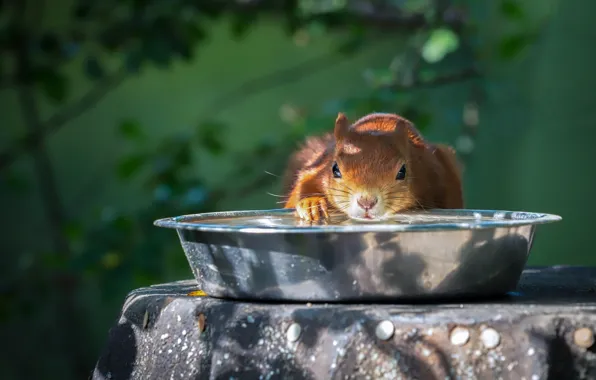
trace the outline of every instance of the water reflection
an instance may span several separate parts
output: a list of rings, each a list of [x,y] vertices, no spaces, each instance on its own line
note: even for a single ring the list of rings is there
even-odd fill
[[[228,226],[259,227],[287,227],[338,226],[381,225],[417,225],[440,224],[481,224],[487,222],[496,222],[525,220],[531,223],[534,220],[543,218],[549,215],[523,212],[468,210],[434,210],[403,213],[379,220],[352,219],[345,217],[334,217],[330,221],[308,222],[296,218],[290,210],[271,210],[259,212],[217,213],[200,216],[189,216],[174,218],[174,222],[180,222],[192,224],[202,224]]]

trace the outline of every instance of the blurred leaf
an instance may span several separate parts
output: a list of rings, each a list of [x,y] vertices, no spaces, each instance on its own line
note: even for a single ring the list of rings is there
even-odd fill
[[[163,68],[167,67],[171,63],[172,57],[171,55],[172,51],[168,43],[164,37],[157,37],[155,38],[145,38],[143,41],[143,52],[146,57],[152,61],[157,66]]]
[[[68,239],[69,245],[74,256],[78,256],[84,249],[85,240],[84,238],[85,232],[82,225],[79,223],[74,223],[72,222],[67,224],[64,228],[64,233]],[[76,264],[75,262],[70,264]]]
[[[110,225],[119,231],[128,234],[130,233],[134,225],[133,221],[129,218],[123,216],[119,216],[112,220]]]
[[[178,148],[174,156],[174,169],[180,169],[185,167],[191,163],[192,155],[192,151],[190,143],[182,143]]]
[[[426,13],[427,10],[433,8],[434,2],[433,0],[406,0],[404,1],[399,1],[400,9],[406,13],[413,14],[417,14]]]
[[[215,122],[206,122],[199,125],[197,132],[197,137],[199,144],[207,150],[211,154],[215,155],[219,155],[224,152],[225,148],[224,141],[224,137],[225,125],[221,123]]]
[[[144,58],[141,49],[137,48],[132,48],[125,53],[125,65],[127,70],[131,73],[137,73],[141,66]]]
[[[132,29],[130,23],[122,22],[110,22],[105,25],[105,29],[101,30],[98,37],[98,42],[102,47],[110,52],[115,52],[121,47],[125,46],[126,42],[130,41],[130,34],[134,32],[134,29]]]
[[[68,268],[70,262],[66,258],[66,256],[53,252],[46,252],[41,255],[41,261],[47,269],[56,270],[62,270]]]
[[[190,61],[194,58],[192,46],[190,42],[188,41],[180,40],[173,44],[173,45],[172,49],[182,58],[186,61]]]
[[[135,120],[129,120],[131,119],[123,121],[119,126],[118,129],[119,134],[126,139],[132,141],[136,141],[145,140],[146,136],[143,132],[139,122]]]
[[[142,154],[133,154],[121,160],[117,167],[117,174],[120,179],[129,179],[142,169],[145,164],[147,160],[146,156]]]
[[[527,46],[528,46],[531,40],[530,40],[529,36],[521,34],[516,34],[502,38],[498,45],[498,49],[501,57],[505,59],[511,59],[515,57]]]
[[[95,80],[100,79],[105,76],[105,72],[99,61],[97,57],[91,56],[84,61],[84,69],[85,73],[89,78]]]
[[[204,187],[192,187],[185,193],[184,198],[184,204],[190,206],[202,204],[206,199],[207,201],[208,193]]]
[[[192,42],[196,42],[201,41],[207,38],[207,33],[205,29],[200,25],[194,22],[191,22],[186,24],[186,37]]]
[[[514,0],[502,0],[500,8],[503,15],[512,20],[520,20],[524,18],[524,12],[520,5],[518,1]]]
[[[30,183],[26,180],[24,175],[15,171],[9,168],[2,173],[1,182],[2,184],[6,184],[8,188],[14,191],[14,194],[21,196],[27,195],[26,193],[30,188]]]
[[[364,46],[367,42],[365,29],[361,26],[357,25],[353,25],[350,30],[349,36],[342,41],[338,43],[337,51],[342,54],[353,54]]]
[[[327,29],[326,25],[319,21],[311,21],[306,27],[307,33],[308,31],[309,36],[316,37],[325,37],[326,33],[327,33]]]
[[[66,59],[70,59],[74,57],[79,52],[81,47],[79,43],[75,42],[68,42],[62,45],[62,54]]]
[[[91,5],[87,2],[79,2],[75,8],[74,13],[75,17],[80,19],[84,19],[88,17],[90,15],[91,11]]]
[[[155,189],[153,195],[155,200],[162,202],[168,201],[172,196],[172,190],[168,185],[164,184],[159,184]]]
[[[394,72],[388,68],[383,68],[381,69],[370,69],[366,71],[366,78],[368,83],[373,87],[379,87],[388,86],[395,83],[396,77],[395,72]]]
[[[248,31],[252,25],[256,22],[257,16],[252,12],[244,12],[240,13],[237,13],[232,16],[232,21],[231,28],[232,34],[235,38],[239,38],[244,36]]]
[[[69,37],[68,42],[69,42],[76,45],[80,45],[80,44],[85,42],[87,37],[84,29],[74,28],[76,29],[72,29],[69,33]]]
[[[58,52],[60,47],[60,43],[57,35],[53,33],[44,33],[41,38],[39,42],[40,49],[47,54],[54,54]]]
[[[343,10],[348,6],[348,0],[329,0],[325,1],[317,0],[298,0],[298,11],[305,15],[336,12]]]
[[[421,82],[426,83],[431,82],[437,78],[438,74],[435,70],[429,69],[421,69],[419,73],[419,78]]]
[[[449,29],[444,28],[440,28],[432,31],[428,39],[424,45],[421,52],[423,59],[430,63],[435,63],[440,61],[448,54],[455,51],[459,46],[459,36]]]
[[[67,93],[67,88],[68,82],[66,77],[59,72],[55,70],[42,70],[38,76],[38,80],[42,91],[47,98],[55,103],[60,103],[64,101],[66,97]]]
[[[221,3],[214,2],[210,1],[194,1],[189,4],[206,16],[213,19],[220,17],[224,12],[225,8],[221,6]]]
[[[68,237],[69,240],[75,240],[80,239],[83,235],[83,231],[82,226],[78,223],[70,223],[65,226],[64,230],[64,234]]]
[[[171,35],[168,40],[171,45],[172,52],[178,55],[178,56],[186,61],[191,61],[194,57],[195,45],[206,38],[207,34],[203,28],[193,19],[192,20],[180,23],[177,27],[171,30]]]
[[[160,175],[165,172],[170,171],[172,166],[172,161],[171,157],[161,155],[156,157],[152,160],[153,168],[153,172],[158,174],[159,175]]]
[[[107,269],[113,269],[119,266],[121,262],[121,256],[118,252],[112,251],[108,252],[107,252],[102,256],[101,261],[102,266]]]

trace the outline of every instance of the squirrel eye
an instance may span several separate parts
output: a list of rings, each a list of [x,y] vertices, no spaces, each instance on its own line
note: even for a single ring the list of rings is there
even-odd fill
[[[405,164],[403,164],[397,174],[396,179],[397,180],[401,180],[405,179],[406,173],[406,168]]]
[[[341,178],[342,176],[338,166],[337,162],[334,162],[332,168],[332,170],[334,178]]]

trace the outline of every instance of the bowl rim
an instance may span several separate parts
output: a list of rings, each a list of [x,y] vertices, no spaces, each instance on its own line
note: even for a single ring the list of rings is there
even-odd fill
[[[294,212],[294,209],[271,209],[263,210],[225,211],[183,215],[158,219],[153,224],[158,227],[169,228],[180,230],[208,232],[262,234],[313,234],[384,232],[419,232],[442,231],[453,231],[516,227],[530,225],[536,225],[556,222],[562,220],[561,216],[553,214],[521,211],[467,209],[437,209],[427,210],[423,213],[436,215],[441,213],[448,214],[458,213],[467,216],[478,214],[485,217],[494,217],[495,214],[500,213],[507,215],[522,214],[527,216],[526,218],[514,219],[501,219],[459,222],[416,224],[398,224],[366,223],[351,225],[327,225],[305,226],[262,226],[230,225],[210,223],[201,223],[196,221],[218,218],[272,216],[285,216]]]

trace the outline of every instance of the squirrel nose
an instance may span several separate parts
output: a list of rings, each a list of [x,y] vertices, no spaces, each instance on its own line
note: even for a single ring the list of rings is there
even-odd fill
[[[364,209],[365,210],[369,210],[375,206],[379,200],[375,197],[360,197],[357,201],[358,205]]]

